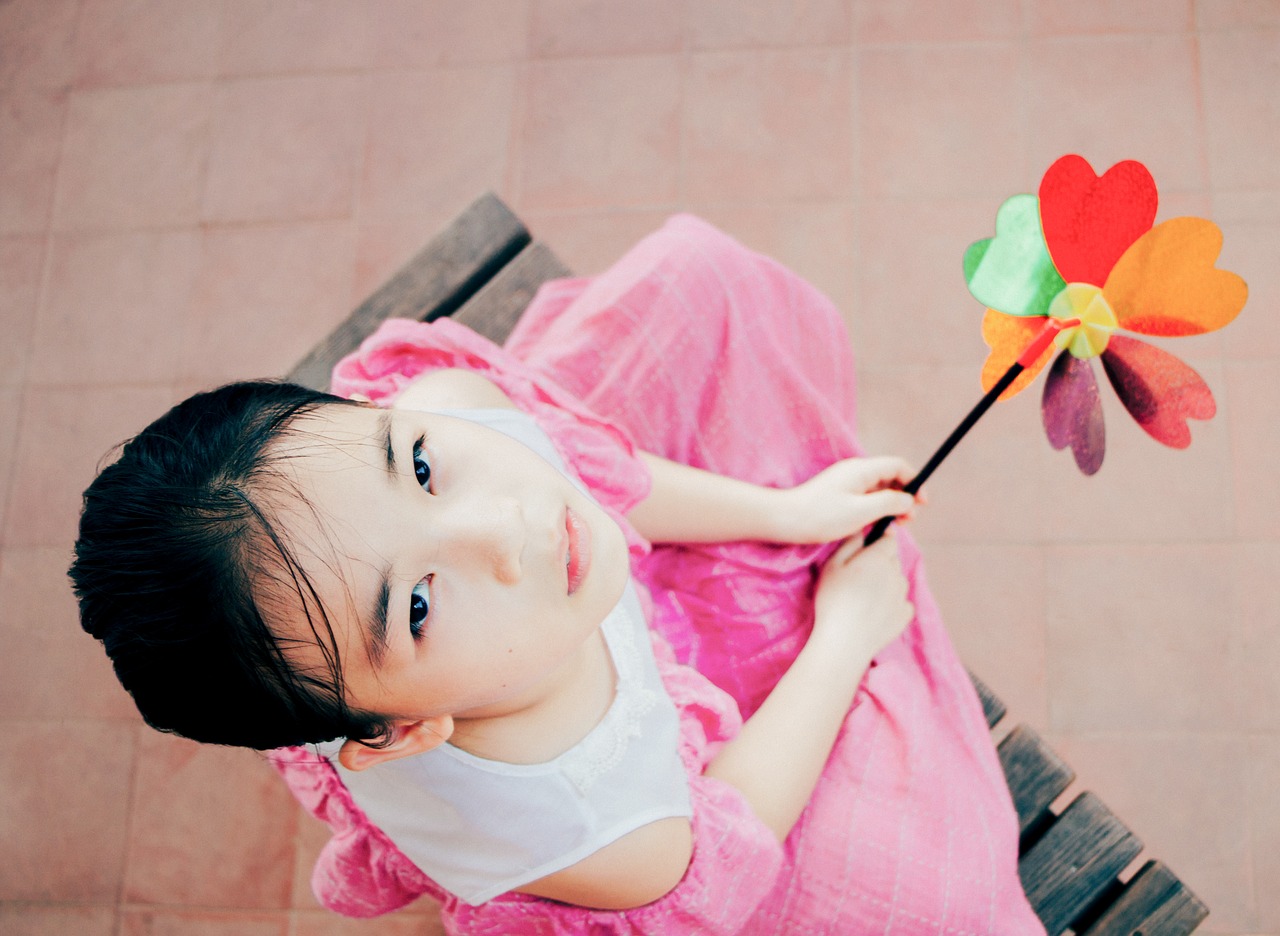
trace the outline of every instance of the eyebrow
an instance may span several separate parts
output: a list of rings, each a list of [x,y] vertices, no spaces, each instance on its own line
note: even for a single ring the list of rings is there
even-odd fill
[[[368,634],[368,657],[375,668],[380,665],[386,653],[388,641],[388,617],[390,593],[389,576],[389,568],[385,567],[380,571],[378,592],[373,605]]]
[[[385,469],[388,475],[394,475],[396,469],[394,448],[392,440],[392,410],[383,410],[378,417],[375,437],[385,454]]]
[[[380,571],[378,578],[379,584],[369,619],[367,649],[369,660],[376,669],[380,665],[387,651],[390,592],[389,576],[391,567],[385,565]],[[395,479],[396,461],[392,437],[392,411],[384,410],[379,414],[373,439],[385,453],[385,470],[389,481]]]

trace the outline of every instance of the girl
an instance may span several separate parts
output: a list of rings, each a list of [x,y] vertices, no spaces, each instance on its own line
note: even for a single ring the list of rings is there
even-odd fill
[[[863,550],[855,534],[878,517],[911,514],[901,460],[858,458],[847,338],[829,301],[791,274],[693,218],[675,218],[601,277],[548,284],[502,350],[454,323],[389,322],[335,371],[334,390],[387,408],[272,384],[240,384],[188,400],[143,432],[87,491],[73,574],[86,628],[101,640],[149,723],[196,739],[269,749],[298,798],[336,830],[312,877],[321,900],[353,916],[389,911],[426,892],[442,902],[446,926],[458,932],[1041,932],[1016,878],[1017,827],[976,697],[942,630],[910,543],[889,539]]]

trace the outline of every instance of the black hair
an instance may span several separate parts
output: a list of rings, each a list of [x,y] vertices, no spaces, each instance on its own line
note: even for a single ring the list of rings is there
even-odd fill
[[[385,718],[355,710],[345,702],[340,660],[325,608],[263,507],[263,496],[285,484],[269,457],[273,444],[286,436],[295,420],[329,404],[359,405],[332,395],[281,382],[249,380],[195,395],[171,409],[123,446],[118,459],[103,469],[85,492],[74,561],[69,572],[78,599],[83,628],[102,643],[118,677],[150,726],[197,740],[263,750],[346,737],[375,742],[389,735]],[[262,609],[262,597],[282,588],[297,593],[323,657],[324,665],[308,670],[287,659],[283,640],[271,630]]]

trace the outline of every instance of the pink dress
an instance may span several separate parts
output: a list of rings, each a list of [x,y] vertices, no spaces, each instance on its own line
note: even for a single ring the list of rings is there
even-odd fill
[[[663,680],[681,715],[681,756],[688,770],[693,803],[694,857],[683,881],[662,899],[636,910],[604,913],[510,893],[473,908],[452,897],[416,869],[359,810],[332,769],[301,749],[277,752],[276,764],[301,802],[335,829],[312,877],[320,901],[340,913],[365,917],[395,909],[425,893],[440,901],[446,928],[460,933],[725,934],[748,933],[1043,934],[1017,879],[1017,822],[976,694],[955,653],[927,587],[918,551],[905,534],[899,539],[917,616],[901,638],[881,652],[862,685],[811,801],[785,843],[780,846],[733,788],[701,774],[719,744],[733,737],[795,657],[809,632],[814,573],[831,548],[742,543],[651,548],[621,519],[650,483],[635,448],[761,484],[793,485],[841,457],[861,454],[854,433],[854,375],[847,334],[831,302],[800,278],[695,218],[679,215],[599,277],[546,283],[502,349],[454,322],[389,321],[335,369],[334,391],[388,401],[425,368],[469,367],[493,379],[546,430],[568,462],[628,533],[635,580],[649,593],[649,617]]]

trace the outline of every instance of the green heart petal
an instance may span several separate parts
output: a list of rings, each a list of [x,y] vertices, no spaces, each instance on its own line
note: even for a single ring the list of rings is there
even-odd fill
[[[1054,267],[1046,246],[1040,222],[1038,198],[1030,194],[1020,194],[1007,199],[996,214],[996,237],[973,243],[965,253],[964,272],[971,294],[989,308],[1013,316],[1041,316],[1046,314],[1050,302],[1066,285]]]

